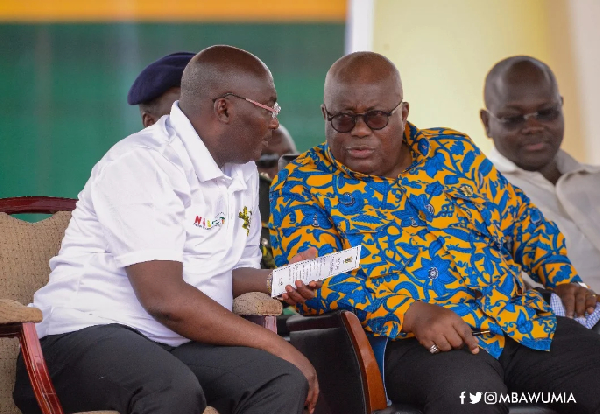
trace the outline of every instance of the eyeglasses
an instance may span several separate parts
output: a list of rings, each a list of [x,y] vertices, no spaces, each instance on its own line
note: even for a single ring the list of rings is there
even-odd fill
[[[277,117],[281,110],[281,106],[279,104],[275,103],[273,107],[268,106],[260,103],[251,99],[239,96],[233,93],[226,93],[219,97],[212,99],[213,103],[218,99],[228,97],[226,96],[231,96],[248,101],[254,105],[266,110],[270,112],[273,119],[277,118]]]
[[[550,122],[556,120],[560,116],[561,112],[562,103],[560,103],[555,106],[551,108],[539,111],[516,116],[503,117],[499,117],[491,112],[490,111],[486,111],[488,114],[502,124],[510,128],[515,128],[523,126],[530,118],[534,118],[541,122]]]
[[[370,111],[363,113],[357,113],[359,114],[342,112],[334,115],[328,112],[325,106],[325,111],[327,115],[327,119],[335,130],[340,133],[347,133],[352,131],[356,124],[358,118],[362,118],[366,125],[372,130],[380,130],[386,127],[389,122],[389,118],[404,101],[400,101],[390,112],[382,111]]]

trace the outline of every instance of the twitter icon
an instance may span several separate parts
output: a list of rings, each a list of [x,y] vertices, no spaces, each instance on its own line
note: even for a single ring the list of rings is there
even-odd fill
[[[469,396],[471,404],[476,404],[480,402],[482,395],[482,393],[480,392],[476,392],[475,394],[469,393]]]

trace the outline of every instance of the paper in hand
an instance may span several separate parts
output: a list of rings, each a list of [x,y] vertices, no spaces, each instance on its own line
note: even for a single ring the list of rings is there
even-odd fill
[[[305,260],[273,270],[272,293],[272,297],[276,297],[286,292],[285,288],[288,284],[295,288],[295,280],[301,280],[306,286],[311,281],[323,280],[338,274],[351,271],[359,267],[361,246],[359,245],[339,252],[331,253],[321,257],[314,259]]]

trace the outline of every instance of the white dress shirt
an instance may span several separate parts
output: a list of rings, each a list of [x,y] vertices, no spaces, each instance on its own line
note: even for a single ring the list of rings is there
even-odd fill
[[[531,200],[543,213],[545,217],[555,222],[565,237],[566,241],[568,256],[581,277],[595,292],[600,292],[600,167],[583,164],[578,162],[565,152],[560,149],[557,155],[558,168],[562,175],[555,186],[543,177],[542,173],[523,170],[506,158],[493,148],[488,157],[502,174],[514,185],[522,189]]]
[[[91,177],[80,194],[58,255],[50,261],[50,283],[35,293],[33,305],[43,311],[43,322],[36,325],[39,337],[70,332],[98,324],[119,323],[136,329],[151,340],[176,346],[189,341],[158,322],[146,312],[136,297],[125,270],[127,266],[151,260],[167,260],[183,262],[183,279],[231,311],[232,304],[232,270],[239,267],[260,268],[260,215],[258,207],[258,174],[254,161],[243,165],[227,164],[220,169],[176,101],[169,115],[163,117],[154,125],[124,139],[111,148],[92,170]]]

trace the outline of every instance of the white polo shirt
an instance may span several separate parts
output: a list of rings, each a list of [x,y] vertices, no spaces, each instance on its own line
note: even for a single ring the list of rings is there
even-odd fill
[[[137,299],[125,271],[125,267],[150,260],[169,260],[183,262],[183,279],[231,311],[232,304],[232,270],[239,267],[260,268],[260,215],[258,206],[259,182],[256,166],[252,161],[243,165],[227,164],[220,170],[187,118],[175,102],[169,115],[163,117],[155,124],[118,142],[96,165],[78,200],[58,255],[50,261],[51,272],[48,284],[35,293],[33,305],[43,311],[43,322],[36,325],[39,337],[70,332],[98,324],[119,323],[136,329],[153,341],[176,346],[189,341],[158,322],[146,312]]]
[[[543,175],[536,171],[527,171],[520,168],[493,148],[488,157],[502,174],[514,185],[522,189],[531,200],[543,213],[545,217],[555,222],[558,227],[565,237],[568,256],[582,279],[586,283],[596,291],[600,293],[600,167],[583,164],[578,162],[561,149],[556,156],[558,168],[562,175],[555,185],[545,179]]]

